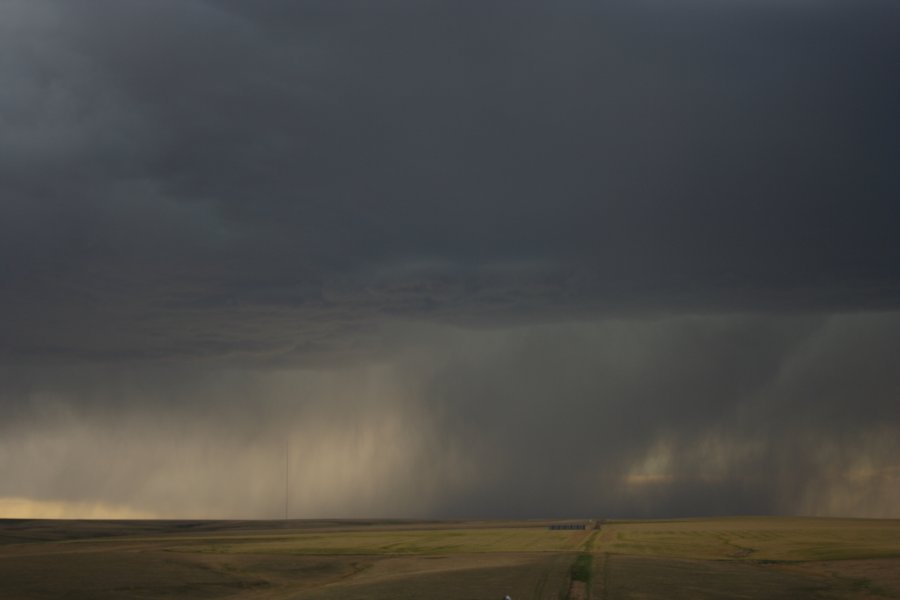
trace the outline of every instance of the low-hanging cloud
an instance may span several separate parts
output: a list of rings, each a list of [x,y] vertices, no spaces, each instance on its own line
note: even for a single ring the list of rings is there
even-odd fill
[[[5,469],[0,497],[31,497],[45,501],[106,502],[164,516],[279,517],[283,511],[286,443],[290,449],[290,514],[297,516],[414,516],[479,517],[577,515],[629,516],[774,513],[897,517],[894,499],[898,484],[896,432],[900,418],[894,399],[900,390],[896,369],[900,321],[895,313],[817,317],[675,317],[655,321],[623,320],[480,331],[409,324],[395,326],[393,352],[368,365],[315,371],[277,369],[179,374],[137,371],[109,382],[105,373],[70,375],[20,386],[16,396],[3,399],[20,408],[5,425],[0,449]]]

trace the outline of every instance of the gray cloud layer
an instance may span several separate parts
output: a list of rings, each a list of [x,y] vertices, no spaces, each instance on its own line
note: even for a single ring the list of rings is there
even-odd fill
[[[0,497],[105,502],[163,514],[276,516],[281,439],[295,439],[296,477],[313,483],[297,496],[297,514],[517,515],[781,512],[886,515],[896,494],[900,246],[895,231],[900,218],[899,5],[882,1],[484,2],[246,2],[234,0],[7,0],[0,4],[0,180]]]
[[[897,5],[879,2],[485,3],[107,2],[6,2],[3,6],[3,141],[0,147],[0,281],[4,319],[1,351],[8,358],[310,354],[387,315],[414,316],[472,322],[574,311],[604,314],[626,311],[891,308],[897,305],[898,142]],[[223,322],[245,331],[225,334]]]

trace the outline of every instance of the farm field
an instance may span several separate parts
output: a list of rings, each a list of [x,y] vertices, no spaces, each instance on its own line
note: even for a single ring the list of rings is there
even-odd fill
[[[15,521],[0,521],[0,599],[83,599],[232,598],[264,599],[313,598],[439,598],[534,598],[558,600],[568,584],[568,574],[574,553],[586,537],[586,531],[549,531],[543,522],[459,522],[313,521],[298,522]]]
[[[508,594],[515,600],[699,598],[797,598],[846,599],[900,598],[900,521],[750,517],[746,518],[587,522],[587,531],[548,530],[549,521],[463,522],[365,521],[62,521],[0,520],[0,599],[158,599],[162,598],[333,599],[501,599]]]
[[[596,545],[602,552],[600,576],[593,581],[594,598],[697,598],[900,598],[900,520],[886,520],[750,517],[736,518],[657,521],[610,522],[604,525]]]

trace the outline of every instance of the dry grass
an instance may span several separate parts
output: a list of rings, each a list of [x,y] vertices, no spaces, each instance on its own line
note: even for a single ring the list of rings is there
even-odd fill
[[[559,600],[568,584],[566,573],[571,562],[570,555],[542,553],[538,555],[465,555],[460,557],[453,568],[445,569],[420,570],[400,573],[396,571],[398,558],[388,558],[381,566],[385,576],[373,579],[358,577],[340,584],[307,591],[296,596],[296,600],[386,600],[409,599],[450,600],[498,600],[508,594],[514,599]],[[416,557],[416,561],[427,561],[425,557]]]
[[[589,592],[592,600],[759,598],[900,599],[900,521],[754,518],[606,523],[601,531],[549,531],[541,522],[475,522],[431,523],[360,521],[271,523],[259,522],[98,522],[0,521],[0,598],[14,600],[72,599],[129,600],[236,598],[256,600],[309,599],[375,600],[427,598],[431,600],[498,599],[509,593],[516,600],[558,600],[570,592],[572,568],[577,556],[593,556],[591,575],[578,592]]]
[[[604,528],[600,542],[606,552],[631,555],[722,560],[735,559],[748,559],[760,561],[803,561],[875,558],[900,558],[900,520],[824,519],[804,518],[743,517],[745,518],[697,519],[670,521],[610,522]]]
[[[534,523],[472,524],[394,523],[293,523],[289,531],[276,523],[181,523],[25,522],[0,522],[0,599],[85,599],[238,598],[278,600],[284,598],[495,598],[510,594],[515,598],[557,600],[567,585],[572,550],[583,544],[583,532],[554,532]]]
[[[666,599],[689,598],[834,598],[900,598],[900,520],[880,520],[788,518],[754,518],[697,519],[670,521],[612,522],[604,526],[598,545],[606,555],[603,579],[595,584],[606,600],[625,598]]]
[[[777,570],[739,561],[710,561],[640,556],[612,555],[607,558],[604,599],[613,600],[637,598],[648,600],[726,600],[735,599],[802,600],[814,598],[839,598],[843,596],[823,595],[835,589],[828,580],[797,573],[785,573]]]
[[[206,540],[194,538],[187,543],[170,547],[172,551],[191,552],[320,555],[405,555],[514,552],[557,552],[576,549],[582,537],[574,533],[531,528],[503,528],[499,529],[443,529],[404,531],[351,531],[320,533],[301,533],[277,538],[254,536],[232,537],[217,540],[211,544]]]

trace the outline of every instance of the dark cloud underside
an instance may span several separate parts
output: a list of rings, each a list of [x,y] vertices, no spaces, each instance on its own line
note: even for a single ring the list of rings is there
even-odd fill
[[[898,299],[896,242],[900,84],[894,74],[900,49],[895,31],[900,12],[891,2],[502,3],[91,2],[6,3],[0,238],[4,314],[3,351],[9,357],[294,353],[343,337],[343,331],[391,315],[492,321],[497,313],[555,317],[560,311],[818,309],[895,307]],[[222,335],[226,321],[265,334]],[[288,326],[291,340],[271,340]]]
[[[297,514],[520,515],[583,513],[651,515],[741,512],[896,515],[898,404],[900,161],[900,4],[884,1],[452,1],[6,0],[0,4],[0,510],[9,499],[110,504],[163,515],[270,516],[281,504],[271,493],[280,469],[272,461],[287,436],[296,441],[297,479],[317,482],[297,497]],[[223,462],[231,463],[251,482],[237,489]]]

